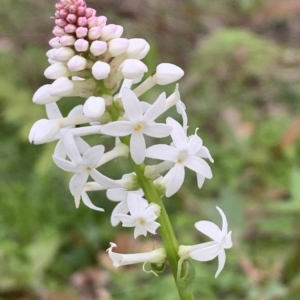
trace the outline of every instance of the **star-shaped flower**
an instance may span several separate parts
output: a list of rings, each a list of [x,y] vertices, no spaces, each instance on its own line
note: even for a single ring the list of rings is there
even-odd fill
[[[180,188],[183,183],[185,175],[185,166],[205,178],[212,178],[212,173],[210,167],[207,162],[200,157],[199,153],[202,154],[201,149],[203,146],[202,141],[196,134],[189,137],[187,137],[185,131],[179,123],[172,118],[168,118],[166,123],[174,128],[171,134],[173,142],[171,146],[167,145],[153,145],[146,150],[146,157],[172,162],[174,163],[174,165],[165,176],[167,182],[166,196],[169,197],[176,193]],[[201,185],[203,184],[203,180]]]
[[[146,236],[148,231],[149,232],[155,235],[157,228],[161,225],[155,221],[159,215],[160,211],[160,207],[156,204],[151,204],[149,205],[148,201],[144,199],[140,196],[133,193],[129,193],[127,197],[127,203],[130,215],[124,214],[118,214],[114,216],[119,218],[123,224],[123,227],[135,227],[134,232],[134,237],[136,238],[140,235]]]
[[[232,247],[231,232],[232,231],[228,232],[228,226],[226,217],[223,211],[218,207],[217,208],[222,218],[222,230],[215,224],[209,221],[200,221],[195,224],[196,229],[211,238],[213,241],[191,246],[186,246],[180,245],[178,253],[181,258],[186,259],[190,257],[195,260],[202,261],[208,261],[212,260],[218,256],[218,268],[214,278],[216,278],[222,270],[225,264],[226,258],[225,249],[228,249]]]
[[[153,137],[159,138],[168,136],[173,128],[165,124],[157,123],[153,122],[159,115],[163,113],[166,100],[166,96],[163,92],[143,115],[143,108],[141,103],[133,91],[127,88],[123,88],[122,93],[122,100],[127,120],[113,122],[103,126],[101,130],[103,133],[112,136],[121,137],[131,135],[130,142],[130,153],[132,158],[136,164],[140,164],[145,160],[146,146],[144,134]]]
[[[77,196],[81,193],[84,188],[85,184],[90,176],[97,182],[101,185],[107,188],[115,188],[120,187],[120,184],[113,180],[103,175],[95,169],[96,168],[104,153],[104,146],[101,145],[92,147],[90,148],[81,156],[76,143],[72,134],[70,131],[66,131],[62,139],[63,146],[67,155],[71,160],[71,161],[62,158],[55,155],[53,155],[53,159],[56,165],[60,168],[66,171],[75,173],[71,179],[69,185],[70,191],[73,196]]]

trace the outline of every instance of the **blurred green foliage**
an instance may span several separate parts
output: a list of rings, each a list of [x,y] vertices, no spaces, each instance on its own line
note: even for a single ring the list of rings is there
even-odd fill
[[[214,178],[206,182],[201,190],[196,189],[196,177],[189,172],[184,186],[173,199],[164,199],[180,243],[189,244],[206,241],[205,237],[198,235],[193,226],[196,221],[206,219],[221,224],[214,206],[219,205],[226,213],[230,227],[233,231],[234,246],[227,254],[226,266],[218,279],[213,279],[218,262],[194,263],[196,270],[195,299],[296,300],[300,298],[300,185],[299,102],[300,56],[295,13],[300,11],[298,3],[290,0],[263,1],[257,0],[227,1],[155,1],[141,2],[109,0],[91,1],[87,3],[97,8],[98,12],[109,16],[109,23],[122,24],[125,28],[125,37],[143,37],[151,42],[151,51],[145,60],[151,73],[157,63],[165,61],[179,64],[185,71],[186,76],[180,83],[181,96],[188,109],[190,133],[199,127],[199,134],[215,159],[212,166]],[[52,20],[47,17],[54,12],[53,2],[28,0],[18,1],[3,0],[0,10],[1,25],[0,34],[0,124],[1,128],[0,169],[0,299],[11,300],[47,299],[52,300],[82,299],[87,300],[110,299],[146,300],[155,299],[172,300],[177,298],[173,280],[168,270],[156,277],[142,271],[141,266],[113,269],[105,253],[110,241],[118,241],[118,251],[134,252],[159,242],[155,236],[152,241],[134,242],[125,229],[110,227],[109,214],[115,205],[106,199],[105,193],[95,193],[91,199],[105,209],[106,213],[92,211],[82,205],[77,211],[68,190],[68,175],[55,167],[51,160],[54,144],[35,146],[28,143],[27,136],[31,125],[38,119],[45,117],[44,107],[32,104],[31,99],[35,90],[48,81],[41,75],[48,64],[45,55],[48,40],[51,36]],[[129,169],[124,159],[119,161],[118,168],[111,164],[102,171],[115,179]],[[80,103],[83,99],[73,98],[60,101],[62,111],[67,114],[74,103]],[[152,101],[162,89],[145,94],[145,100]],[[172,92],[173,87],[166,87],[168,92]]]

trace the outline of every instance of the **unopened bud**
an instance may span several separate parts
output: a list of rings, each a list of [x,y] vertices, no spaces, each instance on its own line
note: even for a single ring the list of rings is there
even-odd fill
[[[105,16],[98,16],[97,21],[97,26],[105,27],[104,26],[106,25],[107,19]]]
[[[67,61],[72,57],[76,54],[75,53],[73,49],[69,47],[62,47],[54,50],[56,51],[53,53],[53,57],[49,57],[52,58],[58,61]]]
[[[41,119],[34,123],[30,131],[29,135],[29,139],[30,143],[37,144],[42,144],[48,142],[58,133],[60,128],[57,122],[46,120],[48,119]]]
[[[71,80],[70,80],[66,77],[60,77],[53,82],[49,88],[49,91],[50,95],[54,96],[58,96],[62,97],[67,96],[73,91],[74,85]]]
[[[87,18],[85,17],[79,17],[77,20],[77,25],[80,26],[86,26],[88,22]]]
[[[97,26],[90,28],[88,32],[88,37],[90,40],[94,40],[98,39],[101,35],[102,29],[100,26]]]
[[[49,45],[53,48],[58,48],[62,47],[62,46],[59,41],[60,38],[59,37],[55,37],[51,39],[50,38]]]
[[[94,77],[98,80],[104,79],[108,77],[110,70],[110,65],[104,62],[98,61],[93,65],[92,69],[92,73]]]
[[[64,63],[57,63],[53,64],[47,68],[44,72],[44,76],[49,79],[56,79],[60,77],[67,77],[70,75],[68,70]]]
[[[156,71],[156,72],[152,77],[158,85],[166,85],[174,82],[179,80],[184,74],[184,71],[179,67],[173,64],[167,63],[162,63],[157,66]]]
[[[127,79],[134,79],[138,78],[148,71],[147,66],[142,62],[138,60],[134,59],[128,59],[124,61],[121,71],[123,76]]]
[[[86,67],[86,59],[83,57],[78,55],[74,55],[68,62],[67,65],[69,70],[74,72],[79,71],[81,71],[85,69]]]
[[[101,97],[96,97],[92,96],[87,99],[83,107],[83,112],[86,117],[89,118],[93,119],[98,118],[104,113],[105,109],[105,100]]]
[[[131,58],[134,58],[144,50],[148,44],[146,41],[146,40],[139,38],[133,38],[128,41],[130,42],[128,47],[126,51],[127,56]]]
[[[49,90],[49,89],[51,85],[49,84],[47,84],[42,86],[34,93],[32,101],[36,104],[45,105],[45,104],[53,102],[57,102],[62,97],[56,96],[54,96],[50,95]]]
[[[107,25],[103,27],[102,28],[101,40],[107,41],[113,38],[114,38],[115,35],[118,29],[117,25],[113,24],[108,24],[110,25]]]
[[[90,51],[94,56],[98,56],[106,52],[107,48],[107,43],[103,41],[93,41],[90,47]]]
[[[65,35],[66,32],[65,31],[63,28],[57,26],[55,27],[54,28],[52,32],[55,36],[60,37],[64,35]]]
[[[67,34],[74,33],[76,30],[77,28],[78,27],[72,24],[69,24],[65,26],[64,29],[65,33],[69,33]]]
[[[74,44],[74,46],[76,50],[76,51],[80,52],[84,52],[88,50],[89,46],[89,42],[87,40],[83,39],[78,39]]]
[[[76,34],[77,38],[82,38],[86,37],[88,33],[88,29],[85,27],[78,27],[76,30]]]
[[[129,40],[124,38],[115,38],[117,39],[113,39],[108,42],[108,51],[110,54],[110,55],[114,57],[119,55],[125,52],[129,45]]]
[[[75,37],[71,35],[65,35],[61,37],[59,41],[62,46],[70,46],[74,45],[75,39]]]

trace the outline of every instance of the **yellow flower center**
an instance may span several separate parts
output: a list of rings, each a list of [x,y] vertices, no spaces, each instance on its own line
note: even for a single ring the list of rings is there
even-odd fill
[[[139,131],[141,131],[143,127],[142,124],[139,123],[135,125],[134,130],[138,132]]]
[[[138,220],[139,224],[144,225],[146,224],[146,220],[143,218],[139,218]]]

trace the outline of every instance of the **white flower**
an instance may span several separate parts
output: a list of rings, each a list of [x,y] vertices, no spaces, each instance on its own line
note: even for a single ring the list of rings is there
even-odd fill
[[[147,262],[156,264],[161,265],[165,262],[166,258],[166,253],[164,248],[160,248],[149,252],[142,253],[128,254],[124,254],[112,252],[112,249],[117,246],[116,244],[112,243],[110,243],[111,247],[107,249],[108,254],[112,261],[114,267],[139,263],[147,263]]]
[[[153,121],[163,112],[166,99],[165,93],[162,93],[149,109],[143,114],[142,104],[136,96],[133,91],[125,87],[122,91],[122,100],[126,116],[128,120],[113,122],[102,127],[102,133],[112,136],[124,136],[131,135],[130,144],[130,151],[132,158],[136,164],[140,164],[144,161],[146,152],[146,146],[143,134],[153,137],[159,138],[168,136],[173,128],[165,124],[158,124]]]
[[[195,260],[202,261],[208,261],[212,260],[218,256],[218,268],[214,278],[216,278],[222,270],[225,264],[226,258],[225,249],[228,249],[232,247],[231,232],[232,231],[228,232],[228,226],[226,217],[223,211],[218,207],[216,207],[221,215],[222,219],[222,230],[215,224],[209,221],[200,221],[195,224],[196,229],[211,238],[214,241],[191,246],[187,246],[181,245],[179,248],[178,254],[182,259],[186,259],[190,257]]]
[[[60,168],[66,171],[75,173],[71,179],[69,185],[70,191],[73,196],[78,196],[82,191],[87,181],[89,176],[90,176],[97,182],[101,185],[107,188],[116,188],[121,186],[117,182],[105,176],[98,172],[95,168],[96,168],[104,153],[104,146],[101,145],[92,147],[90,148],[81,156],[72,134],[70,130],[65,132],[65,133],[62,139],[63,145],[66,153],[71,160],[69,161],[60,157],[53,155],[53,159],[56,165]]]
[[[107,198],[112,201],[119,202],[115,207],[111,215],[111,222],[112,226],[116,226],[120,223],[120,219],[115,215],[124,214],[126,215],[129,211],[129,209],[127,203],[127,199],[129,194],[132,193],[142,197],[144,194],[142,190],[130,191],[126,190],[122,188],[118,188],[114,189],[108,189],[107,192]]]
[[[212,178],[212,173],[210,167],[207,162],[198,156],[198,154],[202,147],[202,141],[196,134],[188,138],[180,124],[172,118],[167,118],[167,124],[172,126],[173,128],[171,135],[173,141],[172,146],[164,145],[156,145],[149,147],[146,151],[146,157],[168,161],[174,163],[174,165],[166,175],[167,182],[166,196],[169,197],[176,193],[180,188],[183,183],[185,175],[185,166],[205,178]]]
[[[155,235],[157,228],[161,225],[155,221],[158,217],[159,212],[161,208],[156,204],[151,204],[149,205],[148,201],[137,195],[133,193],[129,193],[127,197],[127,203],[130,215],[122,214],[116,214],[115,216],[119,218],[123,224],[123,227],[135,227],[134,232],[134,237],[136,238],[140,235],[146,236],[148,231],[149,232]]]

